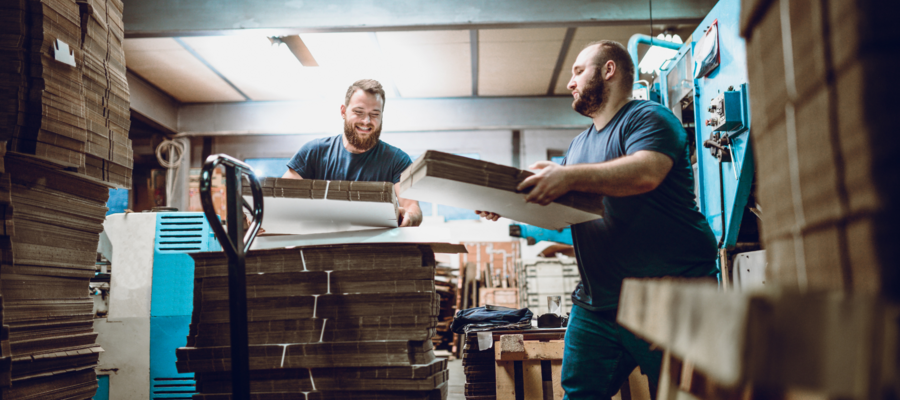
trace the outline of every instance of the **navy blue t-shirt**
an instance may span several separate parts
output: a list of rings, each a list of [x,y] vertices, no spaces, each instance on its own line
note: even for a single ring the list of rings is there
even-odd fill
[[[295,171],[304,179],[388,182],[399,183],[401,174],[412,162],[409,156],[401,150],[382,141],[371,149],[361,154],[355,154],[350,152],[343,146],[341,134],[337,136],[317,139],[303,145],[288,163],[287,167]]]
[[[673,160],[673,167],[661,184],[654,190],[640,195],[621,197],[604,196],[604,218],[571,226],[582,281],[572,295],[574,303],[593,311],[617,308],[622,281],[625,277],[709,277],[716,273],[717,246],[713,233],[697,207],[693,190],[693,173],[690,161],[687,134],[675,116],[666,108],[655,102],[635,99],[622,107],[606,127],[598,131],[593,125],[574,139],[567,152],[563,165],[598,163],[629,155],[641,150],[648,150],[665,154]]]

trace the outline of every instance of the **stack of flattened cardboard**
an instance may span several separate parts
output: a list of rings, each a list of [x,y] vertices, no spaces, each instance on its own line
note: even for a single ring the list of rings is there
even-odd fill
[[[7,154],[5,158],[6,173],[1,176],[0,204],[4,201],[1,196],[8,192],[9,198],[4,208],[5,224],[0,224],[5,231],[2,264],[0,268],[0,290],[3,296],[3,323],[9,326],[9,348],[11,352],[11,385],[0,392],[3,398],[90,398],[98,388],[94,371],[101,348],[97,345],[92,323],[92,302],[88,295],[89,280],[93,276],[97,245],[107,209],[108,190],[106,186],[36,157],[18,154]]]
[[[17,0],[0,3],[0,140],[9,141],[10,151],[34,155],[103,181],[114,187],[130,187],[133,158],[128,132],[130,125],[130,105],[124,65],[122,3],[117,0]]]
[[[900,218],[898,182],[900,166],[894,156],[900,148],[894,115],[896,93],[878,79],[880,72],[897,64],[900,33],[889,21],[900,9],[900,3],[871,0],[793,0],[787,3],[764,0],[742,1],[741,30],[747,41],[749,92],[758,183],[757,198],[762,210],[761,238],[767,253],[767,282],[811,290],[843,290],[854,293],[885,294],[900,301],[900,271],[892,260],[900,234],[896,227]]]
[[[125,75],[124,51],[122,45],[124,37],[124,29],[122,23],[123,3],[118,0],[80,0],[82,5],[82,29],[85,33],[83,79],[86,111],[87,141],[84,173],[91,177],[107,181],[117,186],[130,187],[133,157],[128,131],[130,127],[130,98]]]
[[[557,199],[547,207],[524,202],[524,195],[516,190],[517,185],[534,173],[515,168],[436,151],[428,151],[413,163],[401,176],[400,195],[406,198],[477,210],[494,212],[508,218],[549,229],[560,229],[568,225],[602,218],[603,210],[602,198],[598,195],[576,192],[571,192]]]
[[[267,233],[288,234],[307,234],[389,227],[398,227],[399,206],[393,184],[389,182],[362,182],[346,181],[302,180],[278,178],[266,178],[261,181],[265,212],[263,227]],[[243,193],[250,202],[251,191],[248,184],[244,182]]]
[[[43,2],[27,1],[29,29],[24,45],[28,83],[27,103],[25,109],[25,124],[12,139],[11,147],[13,151],[36,155],[68,167],[81,168],[84,163],[85,142],[87,138],[85,124],[83,87],[80,64],[84,61],[81,49],[80,8],[73,0],[48,0]],[[58,60],[71,56],[74,66]]]
[[[396,198],[392,183],[386,182],[338,181],[316,180],[305,180],[267,177],[259,181],[264,197],[311,199],[319,199],[376,202],[395,202]],[[251,191],[245,179],[243,186],[244,195],[250,195]]]
[[[27,32],[27,12],[25,0],[0,2],[0,140],[5,142],[16,136],[25,122],[25,103],[27,95],[27,78],[25,44]]]
[[[246,256],[251,382],[253,398],[278,398],[343,399],[371,398],[386,399],[446,399],[448,374],[445,361],[435,358],[430,338],[434,335],[439,311],[439,298],[434,289],[434,253],[428,245],[401,244],[362,245],[357,244],[250,251]],[[222,252],[191,254],[195,261],[194,308],[187,347],[177,350],[179,372],[196,372],[198,394],[194,399],[225,399],[230,397],[230,357],[227,259]]]

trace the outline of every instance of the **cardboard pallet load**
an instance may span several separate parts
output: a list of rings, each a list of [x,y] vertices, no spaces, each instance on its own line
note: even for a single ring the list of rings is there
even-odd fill
[[[896,223],[900,218],[894,205],[897,201],[898,167],[893,156],[899,146],[893,122],[893,91],[876,77],[898,61],[898,32],[888,21],[900,8],[896,2],[836,0],[824,1],[798,0],[787,3],[768,0],[742,1],[741,32],[747,41],[750,106],[754,127],[753,143],[759,181],[757,197],[762,210],[761,234],[768,261],[767,282],[813,290],[843,290],[856,293],[883,294],[900,300],[900,273],[890,262],[898,239]]]
[[[397,243],[372,245],[355,244],[288,248],[250,251],[246,256],[251,382],[253,399],[281,398],[295,396],[313,399],[444,399],[447,394],[447,362],[435,358],[431,338],[435,333],[440,299],[434,285],[434,253],[429,245]],[[222,252],[191,254],[195,261],[194,308],[187,346],[177,350],[179,372],[196,372],[198,394],[195,399],[230,399],[230,357],[227,259]]]
[[[571,192],[557,199],[549,205],[543,206],[524,202],[524,194],[517,192],[516,186],[534,173],[515,168],[436,151],[428,151],[418,159],[401,175],[400,197],[477,210],[494,212],[511,219],[549,229],[560,229],[572,224],[603,218],[603,205],[600,196],[579,192]]]
[[[2,389],[2,398],[89,398],[98,388],[94,371],[101,349],[96,343],[97,334],[93,330],[93,302],[88,295],[88,284],[95,271],[96,248],[106,211],[107,187],[38,157],[18,154],[6,154],[3,186],[9,194],[5,228],[8,235],[0,269],[0,292],[3,296],[3,323],[9,327],[9,348],[11,352],[11,385]]]
[[[388,228],[398,226],[399,207],[394,187],[390,182],[374,182],[303,180],[276,178],[265,178],[261,183],[266,218],[263,219],[263,229],[270,234],[308,234],[369,229],[376,227]],[[248,184],[244,182],[243,193],[248,202],[252,202],[251,191]]]

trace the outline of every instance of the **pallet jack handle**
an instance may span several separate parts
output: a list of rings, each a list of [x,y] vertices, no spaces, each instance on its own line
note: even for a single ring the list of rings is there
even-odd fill
[[[261,187],[251,167],[243,162],[224,154],[208,156],[202,169],[200,180],[200,198],[204,213],[229,261],[228,274],[232,386],[233,400],[250,400],[249,357],[245,256],[260,229],[263,217],[263,197]],[[213,170],[222,165],[225,170],[226,201],[227,207],[226,213],[227,233],[216,213],[212,198]],[[242,179],[245,174],[248,178],[253,200],[252,206],[245,201],[242,195]],[[251,211],[251,219],[248,230],[244,233],[244,220],[243,207]]]

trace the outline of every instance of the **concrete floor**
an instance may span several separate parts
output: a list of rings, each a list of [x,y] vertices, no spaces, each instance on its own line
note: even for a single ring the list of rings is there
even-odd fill
[[[465,400],[465,376],[461,359],[449,361],[448,365],[449,375],[449,391],[448,400]]]

